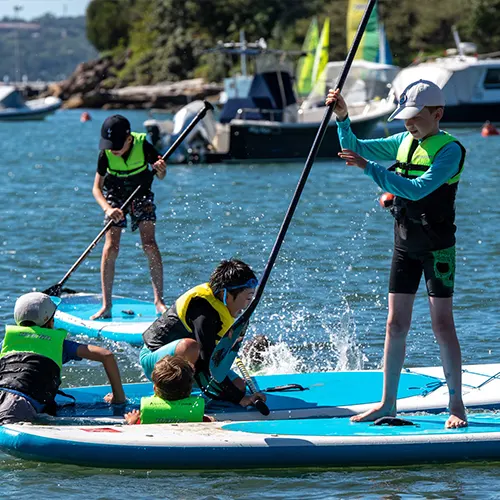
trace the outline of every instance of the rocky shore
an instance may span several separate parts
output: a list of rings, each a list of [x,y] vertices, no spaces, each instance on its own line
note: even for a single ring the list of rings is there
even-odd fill
[[[96,60],[79,64],[74,72],[67,80],[49,84],[41,96],[53,96],[61,98],[64,102],[63,107],[67,109],[80,108],[127,109],[149,109],[153,108],[174,111],[180,107],[194,100],[209,98],[216,100],[222,89],[222,85],[218,83],[207,83],[200,78],[175,82],[165,82],[153,85],[126,86],[114,76],[120,69],[120,62],[116,62],[110,57],[106,57]]]

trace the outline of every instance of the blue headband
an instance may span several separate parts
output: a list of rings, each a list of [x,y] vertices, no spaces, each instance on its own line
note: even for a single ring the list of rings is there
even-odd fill
[[[227,290],[231,290],[245,288],[255,288],[258,286],[259,282],[256,278],[252,278],[248,280],[248,281],[241,285],[231,286],[226,286],[225,289]]]
[[[223,302],[227,307],[227,291],[230,290],[249,288],[255,288],[258,286],[259,282],[256,278],[251,278],[245,283],[241,285],[232,286],[228,286],[223,289]]]

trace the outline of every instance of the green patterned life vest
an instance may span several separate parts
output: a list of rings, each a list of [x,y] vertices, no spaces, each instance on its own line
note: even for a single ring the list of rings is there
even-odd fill
[[[205,402],[203,398],[194,396],[176,401],[167,401],[155,396],[141,398],[140,409],[141,424],[179,423],[182,422],[202,422],[204,414]]]

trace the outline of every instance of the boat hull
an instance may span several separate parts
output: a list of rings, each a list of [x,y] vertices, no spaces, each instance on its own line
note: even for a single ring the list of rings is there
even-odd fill
[[[230,152],[225,156],[224,161],[279,161],[306,160],[319,128],[319,123],[283,123],[260,121],[253,121],[233,120],[230,124]],[[318,151],[317,158],[326,159],[335,159],[340,149],[336,121],[331,121],[326,130],[325,136]],[[381,118],[379,115],[374,117],[352,122],[351,127],[355,135],[359,137],[369,137]],[[207,161],[211,162],[211,157],[207,154]]]

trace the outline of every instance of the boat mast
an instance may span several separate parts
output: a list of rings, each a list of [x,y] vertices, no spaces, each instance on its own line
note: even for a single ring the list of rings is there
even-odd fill
[[[241,29],[240,32],[240,48],[241,46],[240,59],[242,76],[246,77],[247,75],[246,55],[247,43],[246,45],[245,33],[243,29]]]
[[[457,51],[460,57],[460,59],[464,59],[465,54],[464,53],[460,38],[456,26],[452,26],[452,31],[456,47],[457,47]]]

